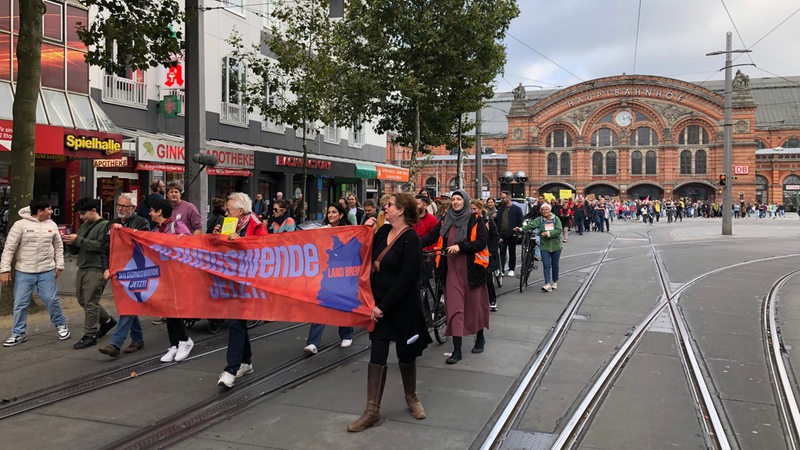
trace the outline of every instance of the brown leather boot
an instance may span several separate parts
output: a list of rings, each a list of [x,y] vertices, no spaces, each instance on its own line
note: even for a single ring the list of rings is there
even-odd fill
[[[405,393],[405,399],[412,416],[416,419],[421,420],[426,418],[426,413],[416,390],[416,367],[414,363],[408,364],[399,363],[400,370]]]
[[[347,429],[351,432],[360,432],[379,423],[381,419],[380,412],[380,407],[386,379],[387,369],[387,365],[380,365],[369,363],[368,368],[367,393],[367,403],[366,408],[362,416],[352,423],[348,425]]]

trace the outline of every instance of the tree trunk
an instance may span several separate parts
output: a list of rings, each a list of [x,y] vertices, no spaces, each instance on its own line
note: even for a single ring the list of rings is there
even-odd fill
[[[45,9],[43,0],[27,0],[20,2],[20,29],[17,50],[18,74],[13,109],[13,134],[11,148],[11,187],[9,208],[8,229],[19,219],[18,210],[29,205],[33,196],[35,153],[36,109],[38,100],[41,75],[42,20]],[[3,288],[0,297],[0,313],[9,314],[13,308],[13,288]],[[13,280],[9,286],[13,286]]]

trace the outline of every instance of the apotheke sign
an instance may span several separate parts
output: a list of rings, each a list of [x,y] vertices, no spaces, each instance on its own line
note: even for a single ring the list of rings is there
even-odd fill
[[[140,137],[137,140],[137,160],[165,164],[172,164],[183,165],[185,160],[185,148],[182,142],[167,140],[148,139]],[[255,165],[255,161],[254,152],[250,150],[244,150],[216,147],[208,147],[205,152],[214,156],[219,160],[218,168],[243,169],[254,169]]]

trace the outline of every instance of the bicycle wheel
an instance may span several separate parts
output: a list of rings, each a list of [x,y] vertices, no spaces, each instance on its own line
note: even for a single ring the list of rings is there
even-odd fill
[[[433,328],[433,313],[431,309],[432,297],[430,293],[429,294],[429,289],[424,286],[420,288],[420,296],[421,302],[420,307],[422,311],[425,318],[427,328]]]
[[[444,300],[444,295],[442,292],[439,297],[433,310],[433,330],[436,341],[440,344],[446,343],[449,337],[444,334],[447,318]]]
[[[250,329],[262,324],[264,322],[260,320],[247,320],[246,326],[249,330]]]
[[[533,255],[531,250],[527,249],[524,254],[520,271],[520,283],[519,287],[521,293],[526,286],[532,269]],[[525,245],[527,246],[527,242]]]

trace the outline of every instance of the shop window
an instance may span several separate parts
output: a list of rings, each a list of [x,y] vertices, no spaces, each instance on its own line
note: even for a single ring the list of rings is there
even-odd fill
[[[695,154],[695,174],[707,174],[707,156],[705,150],[698,150]]]
[[[560,175],[567,176],[571,174],[571,155],[565,152],[561,154],[560,159]]]
[[[71,115],[65,92],[61,92],[50,90],[42,90],[45,106],[50,123],[51,125],[62,126],[69,128],[75,128]]]
[[[794,137],[789,139],[781,146],[784,148],[800,148],[800,139]]]
[[[657,157],[656,152],[651,150],[646,152],[645,159],[645,173],[648,175],[652,175],[657,173]]]
[[[45,13],[42,19],[43,33],[43,38],[47,40],[63,43],[64,34],[63,31],[63,5],[54,2],[49,0],[45,0],[44,3],[45,9]]]
[[[546,146],[550,148],[556,148],[571,147],[572,143],[571,136],[564,130],[555,130],[549,134],[546,140]]]
[[[687,150],[683,150],[680,154],[680,174],[686,175],[691,174],[692,158],[691,151]]]
[[[690,145],[705,145],[709,143],[708,132],[703,127],[696,125],[690,125],[682,130],[679,135],[679,144]]]
[[[601,128],[593,133],[591,140],[591,146],[596,147],[604,147],[615,146],[619,145],[617,135],[611,129],[607,128]]]
[[[0,82],[0,119],[5,119],[12,120],[13,118],[12,108],[13,104],[14,96],[10,83]]]
[[[617,156],[615,152],[608,152],[605,157],[606,169],[606,175],[616,175],[617,171]]]
[[[639,127],[635,132],[631,134],[630,141],[630,146],[651,146],[658,145],[658,136],[656,132],[652,128],[646,127]]]
[[[558,174],[558,156],[554,153],[549,153],[547,156],[547,176],[554,176]]]
[[[603,175],[603,156],[601,152],[594,152],[592,156],[592,175]]]
[[[90,130],[98,130],[97,122],[94,116],[88,96],[84,95],[68,93],[70,103],[72,107],[72,114],[75,121],[75,127],[79,129]]]
[[[642,153],[639,151],[635,151],[631,153],[631,175],[642,175]]]

